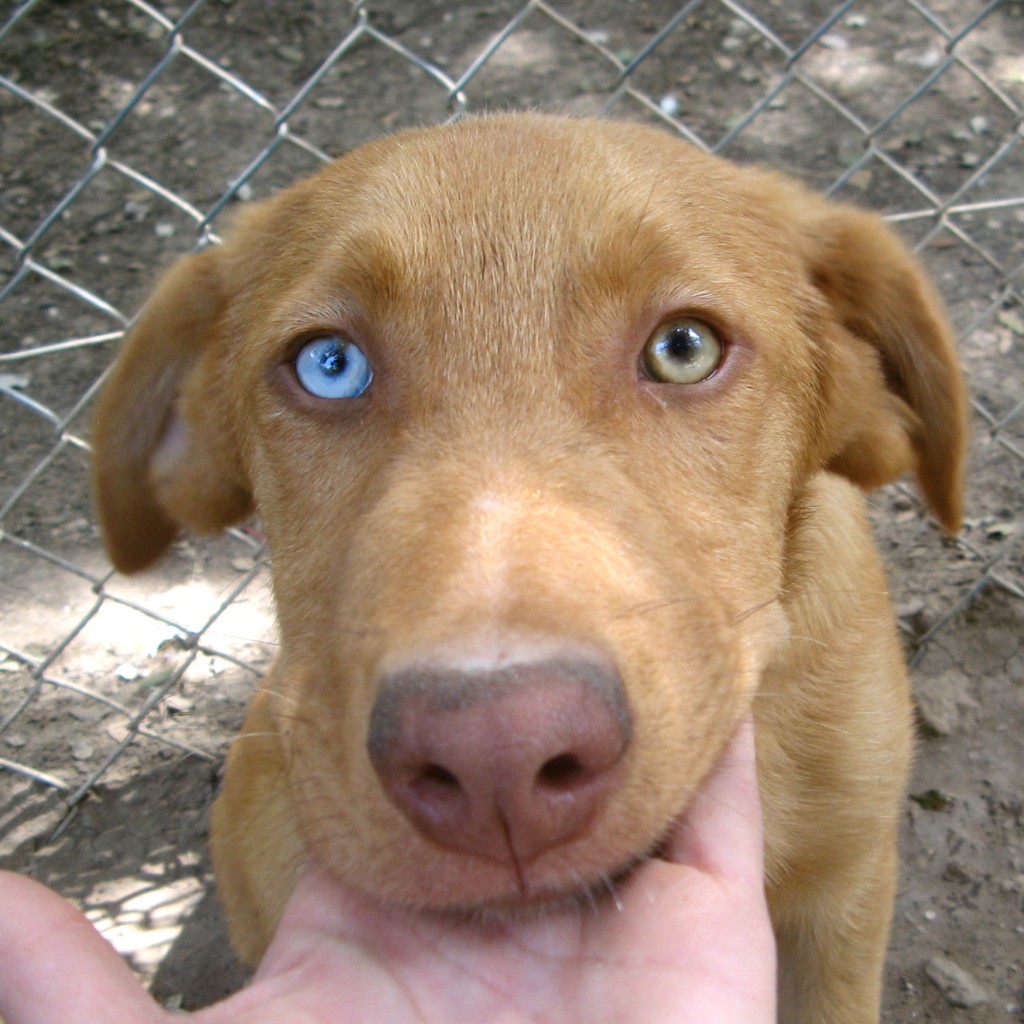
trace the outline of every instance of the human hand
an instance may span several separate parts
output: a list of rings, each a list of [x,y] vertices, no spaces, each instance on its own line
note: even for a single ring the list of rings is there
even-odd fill
[[[450,1024],[662,1024],[769,1024],[775,1020],[775,947],[764,897],[761,819],[754,762],[753,725],[747,721],[673,833],[664,856],[641,865],[616,891],[615,901],[501,926],[485,926],[380,908],[313,867],[300,878],[277,935],[251,985],[223,1002],[192,1015],[192,1024]],[[174,1018],[153,1003],[116,954],[75,909],[38,884],[11,874],[0,876],[0,1016],[9,1024],[169,1024]]]

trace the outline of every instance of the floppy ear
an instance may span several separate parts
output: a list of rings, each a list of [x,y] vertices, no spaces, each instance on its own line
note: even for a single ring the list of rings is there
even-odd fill
[[[932,510],[948,531],[960,528],[967,427],[967,397],[942,303],[909,250],[877,216],[841,206],[822,204],[808,234],[813,282],[827,300],[837,327],[831,348],[832,371],[828,413],[830,446],[827,467],[867,489],[878,487],[912,468]]]
[[[128,337],[99,400],[93,435],[92,479],[105,543],[116,569],[130,573],[146,567],[165,551],[184,525],[205,533],[217,530],[248,515],[252,504],[213,378],[211,353],[227,301],[221,277],[221,253],[215,248],[179,260],[162,281]]]

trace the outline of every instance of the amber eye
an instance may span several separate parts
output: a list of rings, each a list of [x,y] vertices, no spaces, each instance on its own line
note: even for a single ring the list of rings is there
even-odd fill
[[[705,322],[691,318],[680,318],[661,324],[649,338],[643,350],[643,368],[654,381],[673,384],[693,384],[704,380],[711,376],[721,363],[724,347],[716,332]]]

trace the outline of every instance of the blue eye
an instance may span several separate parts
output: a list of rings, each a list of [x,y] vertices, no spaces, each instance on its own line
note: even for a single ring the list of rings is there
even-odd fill
[[[303,346],[295,360],[296,375],[304,389],[315,396],[326,399],[342,399],[358,397],[366,391],[372,379],[372,371],[367,357],[355,344],[338,335],[330,335],[313,339]]]

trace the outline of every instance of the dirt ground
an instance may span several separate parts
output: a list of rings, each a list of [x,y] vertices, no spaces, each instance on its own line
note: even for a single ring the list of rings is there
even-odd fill
[[[114,342],[101,341],[0,363],[0,382],[67,421],[60,426],[0,391],[0,766],[6,758],[47,778],[0,770],[0,866],[31,873],[79,903],[168,1005],[197,1007],[229,991],[243,980],[224,939],[206,851],[207,815],[226,746],[275,646],[266,571],[253,536],[181,541],[160,568],[140,579],[109,578],[91,510],[84,449],[94,384],[114,354]],[[958,544],[930,525],[912,491],[899,485],[872,497],[879,544],[887,556],[921,712],[920,749],[905,819],[902,889],[896,911],[883,1019],[891,1023],[1024,1021],[1024,462],[1024,313],[1020,306],[1024,204],[956,211],[933,236],[926,218],[900,219],[947,299],[977,407],[965,530]],[[0,350],[9,355],[114,332],[136,311],[159,268],[196,243],[195,217],[120,169],[129,166],[205,213],[274,139],[279,140],[227,207],[267,194],[318,166],[313,147],[332,156],[382,132],[449,116],[447,93],[403,55],[366,35],[338,60],[288,120],[284,142],[273,114],[181,51],[121,120],[136,88],[168,50],[167,34],[146,11],[122,0],[40,2],[0,40],[0,74],[95,132],[117,120],[101,152],[9,90],[0,89],[0,286]],[[966,60],[927,84],[943,63],[946,41],[912,4],[856,3],[799,62],[802,75],[768,102],[725,153],[782,167],[821,187],[890,214],[928,207],[908,175],[942,198],[965,188],[963,204],[1024,195],[1024,159],[1019,130],[1024,84],[1024,3],[1006,0],[959,43]],[[616,92],[616,76],[602,49],[624,61],[641,51],[680,7],[664,0],[569,0],[551,6],[586,38],[541,10],[529,15],[465,86],[470,110],[510,106],[598,113]],[[613,115],[651,120],[668,111],[710,145],[725,138],[786,71],[785,59],[763,34],[711,1],[683,21],[636,70]],[[280,111],[353,25],[349,3],[327,1],[209,0],[181,36],[186,47],[235,74]],[[524,5],[395,1],[366,4],[370,25],[457,79]],[[751,0],[745,9],[793,47],[839,5],[823,0]],[[87,183],[27,254],[49,273],[18,274],[17,245],[83,179]],[[971,0],[936,0],[927,7],[942,23],[964,26],[987,5]],[[823,96],[829,95],[874,127],[879,157],[860,163],[863,137]],[[944,958],[968,974],[976,987],[960,994],[934,981]],[[70,815],[67,798],[114,758]],[[87,289],[114,308],[89,303],[62,282]],[[144,714],[144,734],[131,741],[131,725]],[[1002,268],[1018,268],[1011,291]],[[155,5],[172,18],[181,7]]]

